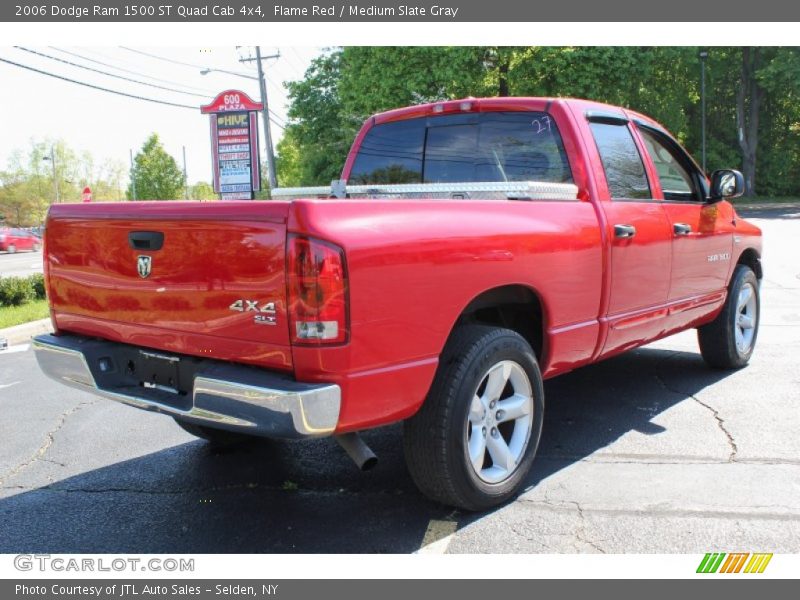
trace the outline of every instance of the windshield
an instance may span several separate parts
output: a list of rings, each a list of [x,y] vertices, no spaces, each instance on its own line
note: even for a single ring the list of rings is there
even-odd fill
[[[533,181],[559,183],[572,183],[573,179],[561,138],[552,117],[542,112],[488,112],[427,117],[379,124],[370,129],[361,144],[348,180],[353,185],[378,184]]]

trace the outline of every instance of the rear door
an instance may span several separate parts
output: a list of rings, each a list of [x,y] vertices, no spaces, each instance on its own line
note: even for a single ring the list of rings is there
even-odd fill
[[[657,179],[654,183],[654,195],[661,199],[672,230],[672,274],[669,295],[669,302],[678,302],[712,294],[724,290],[727,284],[732,246],[732,207],[726,202],[706,203],[705,178],[682,148],[664,132],[640,123],[638,130]]]
[[[589,114],[589,126],[603,169],[604,182],[598,181],[598,187],[608,224],[608,237],[611,241],[611,282],[607,315],[603,318],[609,323],[603,354],[617,352],[658,336],[663,329],[663,319],[666,315],[665,305],[669,292],[671,260],[671,231],[662,203],[653,198],[642,158],[628,120],[623,115]]]

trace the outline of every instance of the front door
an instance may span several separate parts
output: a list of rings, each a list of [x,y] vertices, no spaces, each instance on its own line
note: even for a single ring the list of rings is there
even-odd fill
[[[656,196],[663,199],[663,206],[669,220],[673,238],[672,249],[672,275],[668,299],[672,303],[699,301],[703,297],[716,294],[726,288],[731,265],[733,208],[728,202],[707,203],[703,176],[685,152],[663,132],[641,125],[638,129],[658,178]]]

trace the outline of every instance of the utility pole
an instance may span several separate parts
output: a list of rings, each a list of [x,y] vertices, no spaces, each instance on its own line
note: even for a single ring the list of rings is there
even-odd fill
[[[275,169],[275,160],[270,125],[269,110],[266,83],[262,64],[262,60],[266,60],[280,57],[280,51],[276,54],[262,57],[260,47],[256,45],[255,50],[256,54],[255,58],[251,57],[240,59],[240,62],[249,62],[255,60],[257,65],[258,73],[258,78],[261,96],[263,122],[267,157],[268,177],[270,188],[271,190],[277,188],[277,177]]]
[[[182,147],[183,161],[183,173],[185,185],[184,184],[185,190],[185,199],[188,200],[189,198],[189,192],[187,172],[186,161],[186,151],[185,146]]]
[[[131,164],[130,173],[132,193],[132,199],[134,202],[137,198],[136,193],[136,182],[135,165],[133,156],[132,149],[130,149],[130,166]]]

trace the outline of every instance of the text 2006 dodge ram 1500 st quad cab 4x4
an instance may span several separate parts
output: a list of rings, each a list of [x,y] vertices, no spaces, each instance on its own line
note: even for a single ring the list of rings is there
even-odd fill
[[[41,369],[62,383],[140,408],[162,412],[196,435],[217,442],[248,435],[271,437],[335,436],[362,467],[375,459],[356,432],[403,420],[407,465],[420,490],[437,501],[476,511],[508,500],[524,483],[539,443],[544,406],[542,380],[689,328],[697,328],[701,354],[713,368],[744,367],[752,354],[759,324],[760,230],[740,218],[726,199],[742,193],[743,180],[736,170],[716,171],[709,180],[665,128],[639,113],[602,104],[570,99],[497,98],[450,101],[389,111],[370,118],[359,132],[339,180],[329,188],[277,189],[271,202],[164,202],[56,205],[50,208],[45,235],[45,274],[55,333],[34,339]]]

